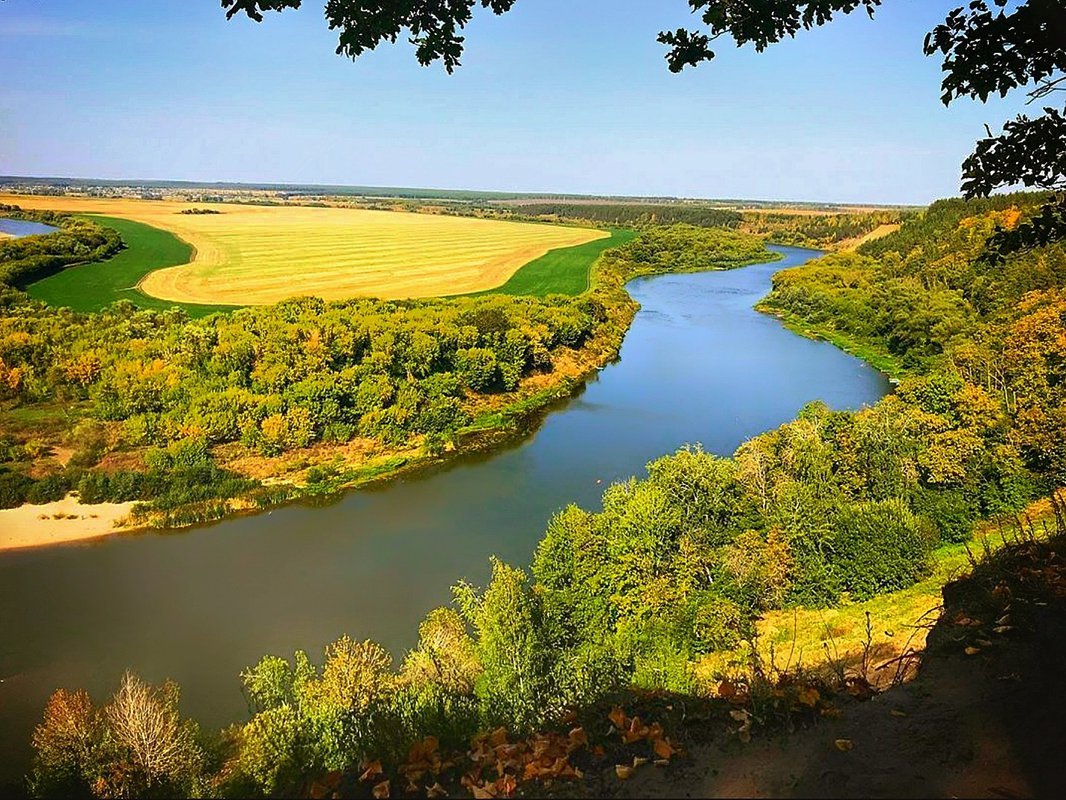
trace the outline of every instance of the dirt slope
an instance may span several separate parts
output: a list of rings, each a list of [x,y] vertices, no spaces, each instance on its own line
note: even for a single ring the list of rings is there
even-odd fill
[[[846,706],[839,716],[788,736],[754,740],[745,746],[732,739],[694,747],[685,763],[664,771],[644,771],[626,783],[605,784],[618,797],[1060,797],[1066,796],[1066,719],[1066,557],[1066,542],[1058,542],[1020,545],[976,569],[974,574],[945,588],[945,613],[932,631],[917,679],[868,701]],[[837,747],[837,740],[849,741],[851,749]]]

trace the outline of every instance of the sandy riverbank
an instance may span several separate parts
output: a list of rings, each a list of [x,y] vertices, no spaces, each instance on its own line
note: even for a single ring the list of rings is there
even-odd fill
[[[124,525],[135,503],[131,502],[124,503],[80,504],[75,496],[69,496],[63,500],[39,505],[26,505],[16,508],[0,510],[0,551],[14,550],[95,539],[112,534],[132,530]]]

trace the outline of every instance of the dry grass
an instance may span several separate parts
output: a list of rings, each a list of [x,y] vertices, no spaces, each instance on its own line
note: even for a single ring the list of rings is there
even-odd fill
[[[152,272],[139,285],[145,293],[168,301],[222,305],[265,305],[293,296],[312,295],[331,300],[362,296],[389,298],[429,297],[482,291],[500,286],[522,266],[553,249],[578,245],[609,236],[605,231],[434,215],[296,206],[212,205],[220,214],[184,215],[180,211],[204,205],[167,201],[0,195],[0,201],[28,208],[102,214],[130,219],[172,232],[195,247],[193,263]]]
[[[901,224],[882,224],[865,235],[841,241],[837,244],[836,249],[843,251],[852,251],[857,249],[863,244],[870,241],[876,240],[895,232],[900,229]]]
[[[845,672],[850,675],[861,674],[875,686],[884,687],[900,677],[910,677],[915,663],[908,654],[923,651],[929,629],[940,618],[943,586],[971,571],[975,555],[997,551],[1028,528],[1041,537],[1051,536],[1048,526],[1055,527],[1052,503],[1045,498],[1032,502],[1016,519],[1009,517],[978,524],[973,540],[966,544],[944,545],[933,554],[931,572],[925,579],[904,590],[883,594],[862,602],[845,601],[833,608],[794,608],[766,612],[757,622],[758,661],[784,670],[803,669],[817,673]],[[696,677],[710,686],[722,675],[741,674],[750,667],[752,655],[747,642],[736,650],[712,653],[697,662]]]

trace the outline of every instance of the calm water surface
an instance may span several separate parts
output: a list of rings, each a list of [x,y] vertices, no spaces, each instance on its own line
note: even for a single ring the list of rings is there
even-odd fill
[[[58,230],[56,227],[37,222],[0,218],[0,233],[6,233],[16,238],[20,238],[26,236],[52,233]]]
[[[373,490],[354,493],[328,507],[292,506],[187,532],[142,535],[0,557],[0,776],[10,779],[27,764],[29,736],[51,691],[59,686],[88,688],[99,700],[111,692],[126,667],[155,682],[171,676],[183,686],[183,709],[213,728],[246,715],[237,674],[267,652],[289,656],[296,647],[316,652],[343,633],[379,641],[399,655],[415,642],[417,623],[430,608],[448,601],[450,586],[461,577],[483,585],[490,555],[526,565],[550,515],[570,501],[594,508],[606,483],[641,472],[645,463],[686,443],[701,443],[710,451],[728,455],[745,439],[790,420],[805,403],[819,398],[838,410],[874,403],[890,389],[885,377],[827,343],[800,338],[751,306],[769,290],[771,274],[817,255],[808,249],[780,248],[785,260],[732,271],[638,279],[628,289],[643,306],[626,339],[619,362],[604,369],[585,391],[550,414],[536,432],[509,449],[467,459]]]

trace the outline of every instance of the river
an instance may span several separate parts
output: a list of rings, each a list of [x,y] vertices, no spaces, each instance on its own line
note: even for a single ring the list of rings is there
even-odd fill
[[[688,443],[701,443],[708,451],[730,455],[742,441],[791,419],[805,403],[819,398],[838,410],[874,403],[891,389],[884,376],[827,343],[799,337],[751,307],[769,290],[772,273],[818,255],[815,251],[782,247],[783,261],[728,271],[636,279],[627,288],[642,305],[626,338],[619,361],[603,369],[579,394],[551,410],[534,432],[510,447],[466,458],[317,507],[297,505],[182,532],[146,534],[0,556],[0,781],[25,770],[31,732],[50,693],[58,686],[87,688],[99,700],[106,699],[127,667],[154,682],[171,676],[183,686],[182,709],[211,728],[246,717],[237,673],[266,653],[289,655],[298,647],[319,656],[324,645],[343,634],[380,641],[398,656],[416,640],[418,622],[428,610],[447,601],[450,587],[460,577],[481,585],[488,576],[490,554],[525,566],[551,514],[571,501],[595,508],[607,483],[643,472],[643,464]]]
[[[26,236],[47,234],[60,230],[56,227],[36,222],[4,218],[0,218],[0,233],[16,238],[21,238]]]

